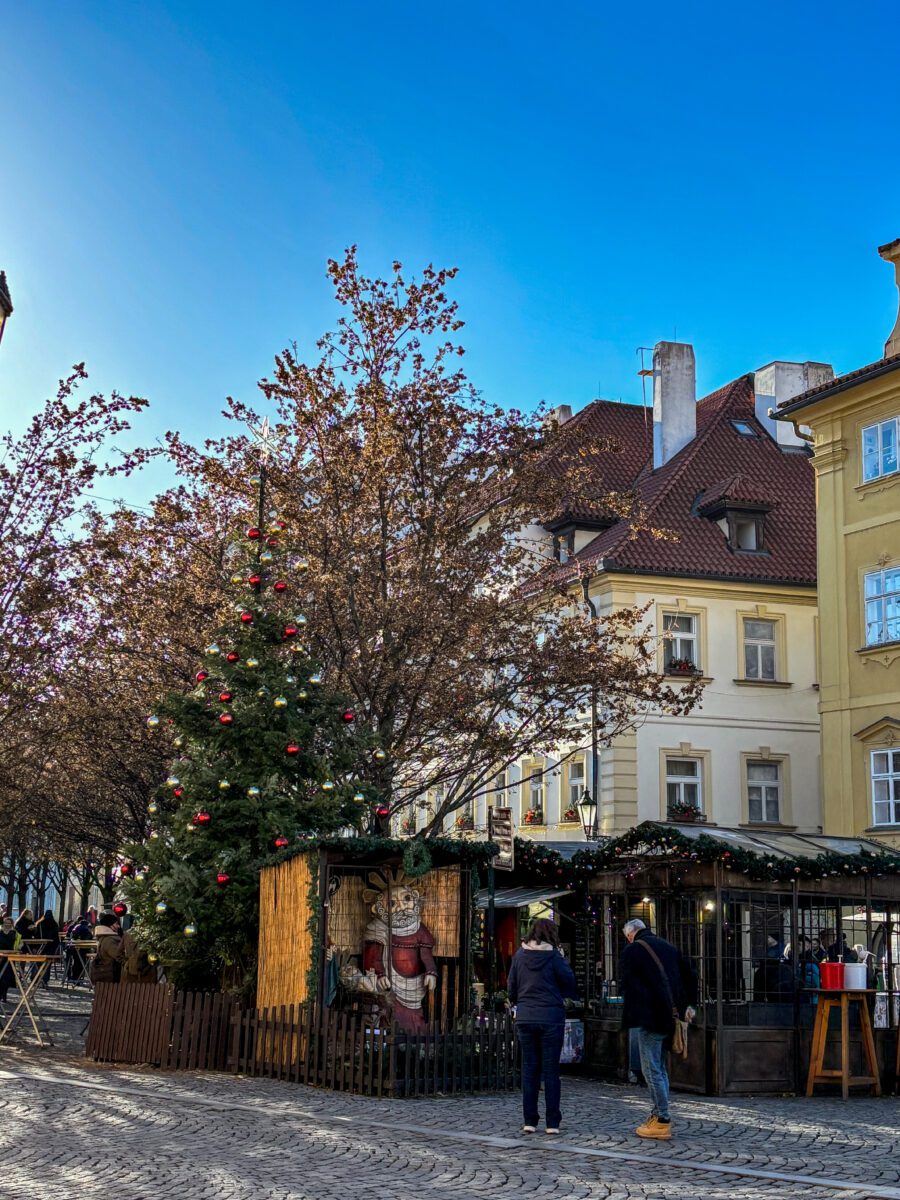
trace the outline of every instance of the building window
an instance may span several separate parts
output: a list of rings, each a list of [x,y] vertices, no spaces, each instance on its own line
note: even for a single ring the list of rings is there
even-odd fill
[[[732,514],[730,518],[730,540],[733,549],[743,551],[759,551],[763,549],[763,519],[756,517]]]
[[[776,622],[772,620],[765,620],[754,618],[743,618],[744,640],[744,662],[745,678],[749,680],[776,681]]]
[[[900,567],[894,567],[866,574],[864,583],[865,599],[866,645],[871,646],[891,642],[900,641]]]
[[[524,811],[521,822],[525,825],[544,825],[544,778],[542,768],[533,764],[522,771],[525,777],[522,789]]]
[[[746,421],[738,420],[733,420],[732,424],[734,428],[741,436],[748,437],[756,437],[756,434],[754,430]]]
[[[690,807],[702,811],[701,763],[699,759],[666,757],[666,792],[667,808],[670,815],[681,809]]]
[[[505,807],[507,804],[507,797],[506,793],[507,785],[507,771],[504,769],[496,774],[487,793],[486,802],[487,808],[498,807]]]
[[[866,482],[898,472],[898,440],[900,440],[900,418],[896,417],[865,428],[862,433],[863,481]]]
[[[749,823],[781,823],[781,770],[779,762],[751,761],[747,763],[748,808]]]
[[[699,669],[698,636],[698,618],[693,615],[669,613],[663,613],[663,619],[666,642],[665,651],[665,672],[693,672]]]
[[[578,805],[582,799],[586,789],[586,767],[584,758],[570,759],[567,765],[567,787],[561,808],[561,820],[571,822],[579,819],[579,812]]]
[[[900,825],[900,750],[872,751],[871,757],[872,792],[873,796],[873,825]]]

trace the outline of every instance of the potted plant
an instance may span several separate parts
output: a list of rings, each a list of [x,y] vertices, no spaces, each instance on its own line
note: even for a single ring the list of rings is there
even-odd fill
[[[679,801],[668,805],[667,812],[667,819],[684,823],[705,823],[706,817],[696,805],[685,801]]]
[[[460,830],[470,830],[474,828],[474,820],[471,814],[460,814],[455,821],[456,828]]]
[[[561,821],[564,823],[568,823],[575,822],[580,820],[579,814],[574,806],[570,805],[562,815]]]
[[[668,661],[666,669],[668,674],[679,675],[693,675],[699,673],[697,667],[690,659],[684,658],[673,658]]]
[[[543,810],[530,808],[526,812],[524,816],[524,824],[529,825],[542,825],[544,822]]]
[[[405,816],[400,823],[400,829],[402,834],[411,834],[415,833],[416,827],[415,819],[411,816]]]

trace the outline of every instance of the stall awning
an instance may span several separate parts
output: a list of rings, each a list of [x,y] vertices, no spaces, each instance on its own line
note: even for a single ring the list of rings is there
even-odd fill
[[[814,857],[827,852],[850,855],[857,855],[864,851],[877,853],[886,849],[884,844],[870,839],[766,830],[739,829],[691,823],[672,823],[678,833],[692,839],[704,836],[737,848],[751,851],[760,855],[779,857],[803,856]]]
[[[532,904],[549,902],[560,897],[571,894],[571,890],[565,889],[551,890],[539,887],[519,887],[495,889],[494,903],[496,908],[506,909],[527,907]],[[487,908],[489,903],[489,892],[486,888],[478,891],[477,900],[477,907],[481,909]]]

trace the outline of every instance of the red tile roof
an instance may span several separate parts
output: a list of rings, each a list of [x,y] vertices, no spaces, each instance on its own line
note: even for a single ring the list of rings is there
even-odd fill
[[[645,430],[643,409],[597,401],[577,415],[584,429],[613,430],[622,444],[621,456],[608,476],[605,471],[607,455],[597,462],[603,472],[602,486],[632,487],[651,528],[636,528],[626,519],[599,533],[572,561],[552,570],[556,583],[590,570],[697,577],[814,586],[816,581],[816,542],[814,476],[806,450],[783,450],[756,419],[753,375],[746,375],[707,396],[697,404],[697,436],[658,471],[652,467],[652,418]],[[765,553],[733,552],[717,523],[697,512],[705,494],[720,489],[735,489],[735,498],[772,506],[765,518]],[[731,422],[746,422],[758,436],[741,435]]]

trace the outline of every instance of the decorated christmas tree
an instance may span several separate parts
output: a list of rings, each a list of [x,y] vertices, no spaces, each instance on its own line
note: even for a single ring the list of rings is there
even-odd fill
[[[169,981],[184,987],[252,987],[257,937],[259,871],[262,863],[293,843],[346,829],[370,828],[379,805],[371,787],[360,783],[360,771],[383,753],[362,730],[344,699],[328,691],[304,644],[305,618],[298,605],[307,564],[287,555],[282,521],[248,528],[244,552],[236,556],[231,579],[237,603],[234,618],[224,624],[197,667],[194,690],[168,698],[146,722],[160,736],[174,736],[171,772],[149,806],[149,829],[144,843],[131,847],[122,871],[141,945],[165,966]]]

